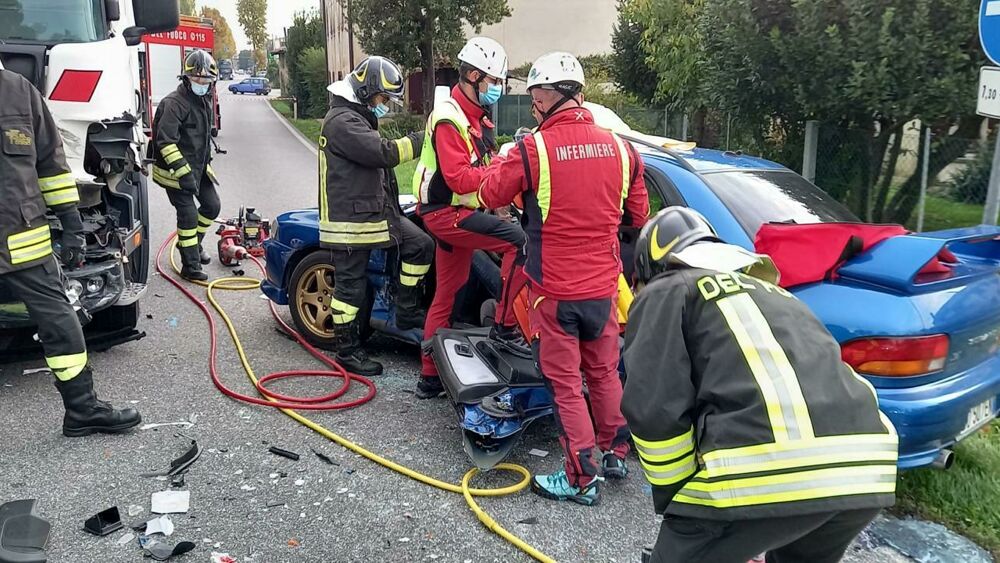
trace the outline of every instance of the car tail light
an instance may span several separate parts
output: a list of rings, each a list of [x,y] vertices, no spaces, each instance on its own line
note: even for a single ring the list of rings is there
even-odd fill
[[[842,345],[842,358],[844,362],[853,367],[856,372],[867,375],[890,377],[910,377],[924,375],[940,371],[944,368],[949,348],[949,339],[947,335],[933,335],[929,336],[888,338],[870,338],[851,341]]]
[[[102,71],[64,70],[49,99],[55,101],[80,102],[89,102],[92,98],[102,74]]]

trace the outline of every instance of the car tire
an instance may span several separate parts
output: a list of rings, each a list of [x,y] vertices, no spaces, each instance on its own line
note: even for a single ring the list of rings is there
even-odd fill
[[[308,342],[323,349],[334,350],[336,341],[333,329],[332,313],[327,305],[332,298],[334,285],[332,257],[330,251],[316,250],[301,260],[296,266],[289,278],[288,288],[289,296],[289,310],[296,329]],[[362,338],[366,338],[372,332],[369,323],[371,308],[367,303],[358,314]]]

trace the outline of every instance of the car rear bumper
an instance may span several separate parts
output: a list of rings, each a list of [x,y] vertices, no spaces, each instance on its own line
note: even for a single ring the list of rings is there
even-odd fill
[[[942,450],[953,446],[966,425],[970,409],[992,399],[998,404],[997,398],[1000,394],[1000,355],[990,359],[967,371],[936,382],[909,388],[878,388],[881,408],[893,422],[900,437],[899,467],[905,469],[920,467],[932,464]]]

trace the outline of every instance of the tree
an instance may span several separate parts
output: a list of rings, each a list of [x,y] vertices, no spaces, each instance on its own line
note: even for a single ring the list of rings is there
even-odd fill
[[[215,56],[217,60],[231,59],[236,53],[236,46],[232,31],[225,18],[218,9],[207,7],[202,7],[201,12],[201,17],[213,20],[213,24],[215,35]]]
[[[975,138],[981,120],[974,115],[974,92],[978,69],[984,62],[977,37],[977,1],[971,0],[648,0],[635,0],[639,20],[644,27],[642,46],[648,64],[658,76],[658,98],[693,109],[700,104],[721,111],[737,111],[759,140],[785,150],[800,149],[804,120],[815,119],[836,128],[838,135],[820,135],[829,141],[824,153],[840,156],[837,165],[851,179],[831,191],[868,220],[906,222],[919,195],[919,174],[910,175],[901,185],[893,185],[904,126],[917,118],[932,128],[936,139],[932,145],[931,177],[952,161],[939,155],[945,146],[955,155],[955,138]]]
[[[327,109],[327,101],[326,90],[327,82],[326,57],[324,49],[314,46],[306,49],[300,54],[297,63],[299,69],[301,89],[309,94],[304,97],[299,97],[300,105],[307,116],[317,118],[323,117]]]
[[[429,114],[433,103],[436,67],[440,64],[454,64],[454,59],[465,40],[463,27],[466,23],[479,33],[482,26],[497,23],[510,14],[506,0],[397,0],[391,9],[381,2],[356,1],[351,3],[353,13],[349,16],[357,28],[359,41],[366,52],[387,56],[405,68],[423,70],[423,97],[425,114]]]
[[[657,72],[646,63],[647,54],[643,47],[643,35],[646,30],[639,13],[636,0],[618,0],[618,21],[614,29],[612,41],[612,59],[611,76],[622,89],[634,95],[640,102],[651,103],[656,95],[657,87]]]
[[[253,56],[251,50],[241,50],[238,55],[237,67],[241,70],[247,71],[251,69],[252,65],[252,58]]]
[[[179,5],[180,13],[184,15],[188,15],[193,16],[196,14],[196,0],[180,0]]]
[[[306,12],[296,12],[293,18],[293,25],[287,29],[285,55],[288,68],[288,77],[291,94],[299,100],[300,107],[307,112],[321,104],[325,111],[327,99],[325,91],[318,91],[319,101],[315,103],[311,98],[316,89],[312,87],[306,76],[312,69],[307,70],[302,64],[308,62],[315,66],[315,54],[308,57],[303,57],[304,51],[315,48],[322,52],[326,38],[323,20],[316,10]],[[326,81],[325,61],[323,65],[324,70],[323,81]]]
[[[268,41],[266,16],[267,6],[267,0],[238,0],[237,5],[238,20],[251,44],[254,50],[253,55],[258,67],[265,67],[267,58],[264,54]]]

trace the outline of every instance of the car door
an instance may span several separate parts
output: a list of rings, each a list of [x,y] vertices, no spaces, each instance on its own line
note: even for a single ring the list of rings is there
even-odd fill
[[[686,202],[672,181],[658,169],[651,167],[645,167],[644,177],[649,199],[649,216],[651,217],[664,208],[670,206],[686,206]],[[621,261],[626,280],[631,280],[634,269],[634,255],[639,229],[627,227],[621,227],[619,233]]]

